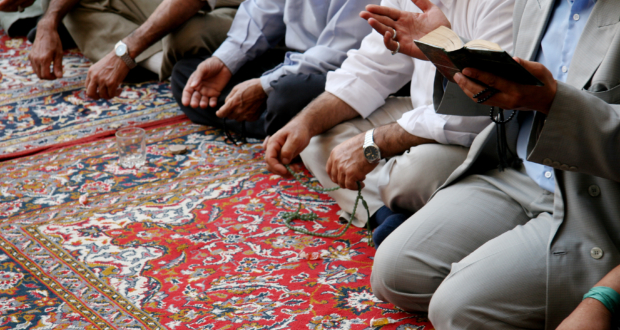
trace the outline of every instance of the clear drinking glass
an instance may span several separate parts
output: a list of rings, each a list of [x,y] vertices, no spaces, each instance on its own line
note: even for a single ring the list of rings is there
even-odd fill
[[[117,130],[116,135],[117,147],[119,155],[119,163],[125,168],[138,168],[145,164],[146,160],[146,135],[144,129],[135,127],[127,127]]]

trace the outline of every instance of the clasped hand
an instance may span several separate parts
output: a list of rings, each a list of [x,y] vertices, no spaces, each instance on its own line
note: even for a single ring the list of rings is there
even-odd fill
[[[499,91],[482,104],[509,110],[515,110],[538,111],[548,115],[557,90],[557,82],[549,70],[543,65],[539,63],[525,60],[515,57],[514,59],[543,83],[545,86],[522,85],[483,71],[471,68],[464,69],[462,73],[457,73],[454,77],[456,82],[467,95],[474,100],[473,96],[485,89],[485,87],[468,78],[472,78]]]
[[[361,183],[363,189],[366,175],[376,168],[379,163],[369,163],[364,156],[362,146],[364,142],[365,133],[361,133],[343,142],[333,149],[327,162],[326,169],[328,174],[333,182],[346,189],[357,190],[358,186],[357,182]]]

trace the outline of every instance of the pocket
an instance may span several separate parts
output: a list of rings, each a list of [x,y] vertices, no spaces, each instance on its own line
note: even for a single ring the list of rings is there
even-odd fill
[[[586,91],[592,95],[595,96],[609,104],[619,104],[620,102],[620,85],[616,85],[610,89],[604,90],[606,91],[595,92],[587,90]]]

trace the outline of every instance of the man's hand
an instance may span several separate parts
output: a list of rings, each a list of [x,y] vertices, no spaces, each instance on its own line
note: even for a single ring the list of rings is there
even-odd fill
[[[548,114],[557,90],[557,82],[549,70],[540,63],[528,61],[515,57],[514,59],[537,78],[544,83],[544,86],[523,85],[507,80],[486,72],[471,68],[467,68],[463,70],[462,74],[458,73],[454,76],[455,81],[468,96],[474,100],[473,96],[486,88],[468,78],[469,77],[481,82],[499,91],[482,104],[498,107],[509,110],[533,110]]]
[[[63,74],[62,66],[63,50],[61,41],[56,27],[41,20],[38,24],[36,38],[29,54],[29,58],[34,72],[41,79],[45,79],[52,80],[62,78]],[[53,62],[53,72],[49,69]]]
[[[379,163],[371,164],[365,159],[362,146],[364,142],[365,133],[361,133],[350,139],[342,143],[333,149],[327,162],[326,169],[328,174],[333,182],[338,184],[340,187],[354,190],[358,190],[358,180],[364,188],[363,182],[367,174],[371,172]]]
[[[290,172],[289,174],[284,165],[287,165],[305,149],[308,145],[312,136],[308,127],[304,121],[296,117],[272,136],[268,137],[264,144],[266,149],[265,154],[265,158],[268,170],[283,177],[290,177]]]
[[[0,12],[10,12],[21,11],[26,8],[30,6],[34,3],[35,0],[1,0],[0,3]]]
[[[413,41],[419,39],[440,26],[452,27],[444,13],[436,6],[428,0],[411,0],[415,5],[423,11],[423,13],[416,13],[404,11],[389,7],[374,5],[368,5],[365,11],[360,12],[360,17],[366,19],[371,26],[379,33],[384,36],[384,44],[389,50],[394,51],[398,48],[397,40],[400,45],[399,52],[420,59],[426,60],[425,56],[418,48]],[[396,31],[396,40],[392,39],[394,31]]]
[[[97,99],[101,98],[105,99],[109,99],[119,95],[119,86],[130,71],[129,67],[117,56],[112,52],[107,55],[102,59],[90,67],[86,80],[86,90],[87,94],[90,98]]]
[[[254,121],[258,119],[261,114],[257,112],[261,106],[265,101],[267,95],[264,91],[259,78],[250,79],[235,86],[226,98],[225,103],[216,113],[217,116],[221,118],[227,118],[239,121]]]
[[[588,298],[582,301],[578,307],[565,319],[556,330],[606,330],[610,329],[611,314],[603,304],[597,300]]]
[[[200,108],[215,107],[217,104],[217,99],[221,92],[232,77],[232,73],[220,59],[216,57],[210,57],[201,63],[190,77],[183,91],[182,100],[182,104],[193,108],[202,107]]]

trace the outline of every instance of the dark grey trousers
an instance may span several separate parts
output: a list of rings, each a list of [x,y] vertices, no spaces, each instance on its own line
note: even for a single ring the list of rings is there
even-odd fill
[[[326,78],[326,73],[314,74],[299,74],[284,76],[270,84],[274,90],[270,93],[263,107],[261,117],[255,122],[238,122],[234,120],[218,118],[214,113],[225,103],[225,99],[235,85],[247,80],[260,77],[264,72],[271,69],[280,64],[285,54],[285,50],[272,49],[252,61],[245,64],[231,79],[218,98],[218,105],[214,108],[195,108],[183,106],[181,102],[182,93],[187,81],[196,68],[205,58],[193,58],[180,60],[174,67],[171,80],[173,94],[183,111],[194,123],[222,128],[250,137],[263,138],[276,132],[287,123],[309,103],[324,91]]]

